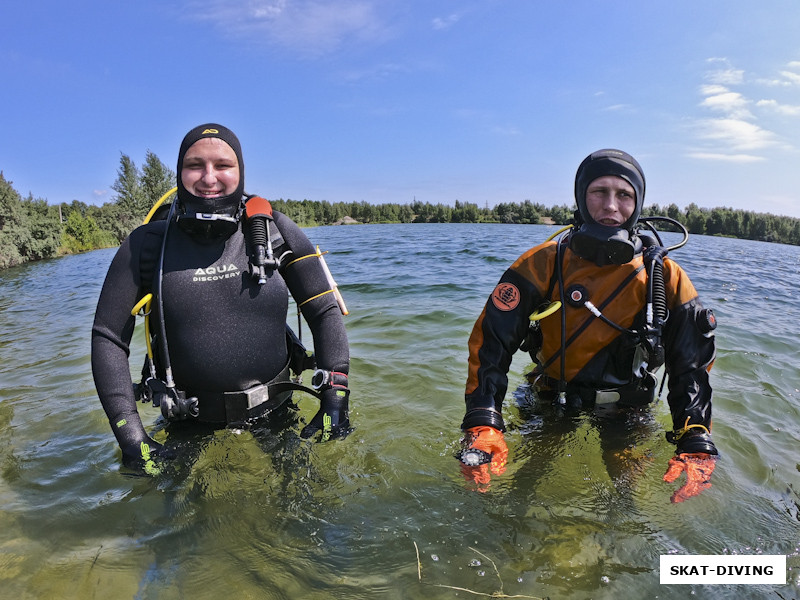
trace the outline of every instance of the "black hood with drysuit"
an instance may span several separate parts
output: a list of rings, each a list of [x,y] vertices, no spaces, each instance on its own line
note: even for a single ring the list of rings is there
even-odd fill
[[[641,251],[642,244],[633,231],[640,217],[644,201],[645,191],[645,179],[640,164],[630,155],[617,149],[603,149],[595,152],[586,157],[577,170],[575,181],[575,197],[578,209],[575,213],[575,229],[570,236],[570,247],[576,254],[601,266],[612,264],[625,264]],[[634,189],[636,202],[634,211],[628,220],[619,227],[611,227],[599,224],[589,214],[586,201],[586,191],[593,180],[606,176],[617,176],[628,182]]]

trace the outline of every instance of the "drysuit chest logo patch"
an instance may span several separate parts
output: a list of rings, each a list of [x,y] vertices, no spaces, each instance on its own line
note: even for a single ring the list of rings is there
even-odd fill
[[[508,283],[499,283],[493,291],[491,298],[493,303],[496,308],[502,311],[510,311],[516,308],[520,301],[520,293],[518,289],[515,285]]]
[[[214,265],[204,268],[198,268],[195,272],[193,278],[193,282],[212,281],[218,281],[220,280],[238,276],[240,272],[239,268],[231,262],[230,264],[218,266]]]

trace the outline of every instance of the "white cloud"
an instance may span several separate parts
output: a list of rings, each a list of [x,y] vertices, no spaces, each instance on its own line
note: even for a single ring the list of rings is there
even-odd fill
[[[749,154],[728,154],[704,152],[690,152],[688,156],[695,159],[739,163],[747,163],[762,162],[765,160],[763,157]]]
[[[302,54],[317,55],[334,50],[346,40],[378,40],[388,31],[378,12],[375,0],[337,0],[333,2],[322,0],[186,0],[184,13],[190,19],[210,22],[230,36],[247,36],[285,47]]]
[[[785,71],[781,71],[781,75],[790,83],[796,85],[800,84],[800,73],[797,73],[790,71],[783,70]]]
[[[277,18],[283,13],[286,7],[286,0],[275,0],[272,2],[267,1],[257,2],[253,8],[253,17],[257,19],[272,18]]]
[[[341,73],[340,77],[345,81],[349,83],[354,83],[366,80],[386,80],[398,74],[409,73],[409,66],[393,63],[382,63],[367,68],[356,70],[352,69]]]
[[[432,25],[435,30],[443,30],[448,29],[451,27],[461,19],[461,14],[454,13],[442,18],[438,17],[433,19]]]
[[[768,79],[746,78],[744,71],[733,67],[726,58],[715,58],[707,60],[711,68],[704,78],[708,82],[700,86],[700,93],[703,97],[698,106],[718,116],[711,118],[702,118],[694,121],[694,135],[703,143],[703,147],[691,151],[688,155],[696,159],[746,163],[766,160],[762,154],[771,149],[791,149],[790,145],[776,133],[760,125],[758,119],[767,109],[775,114],[786,116],[800,115],[800,106],[782,104],[775,100],[766,99],[755,102],[736,88],[748,90],[761,86],[789,85],[795,78],[800,84],[800,75],[790,70],[781,71],[779,78]],[[800,62],[789,63],[788,69],[800,68]],[[763,109],[755,114],[753,108]]]
[[[734,69],[726,58],[710,58],[707,62],[713,65],[721,65],[706,74],[706,79],[713,83],[727,86],[741,84],[744,80],[744,71],[740,69]]]
[[[787,116],[796,116],[800,115],[800,105],[790,105],[782,104],[774,100],[759,100],[755,105],[759,107],[765,107],[779,114]]]
[[[511,126],[495,126],[490,129],[491,133],[497,134],[503,136],[516,136],[521,134],[521,131],[517,127]]]
[[[701,94],[705,96],[710,96],[725,93],[728,91],[728,88],[722,85],[716,84],[711,85],[701,85],[700,90]]]
[[[771,87],[788,87],[800,85],[800,61],[791,61],[786,64],[786,68],[780,71],[777,77],[758,79],[754,83]]]
[[[604,111],[613,112],[627,110],[632,109],[632,105],[628,104],[621,103],[619,104],[609,105],[603,109]]]
[[[718,119],[708,119],[700,122],[698,128],[698,135],[702,139],[721,144],[727,149],[735,151],[755,151],[774,146],[778,143],[777,136],[773,133],[745,120],[733,118],[722,118]]]
[[[700,105],[738,119],[743,119],[752,118],[753,116],[747,107],[750,102],[739,93],[728,91],[723,86],[707,86],[714,88],[715,93],[708,95]]]
[[[754,81],[757,84],[769,87],[787,87],[793,85],[785,79],[776,78],[770,79],[760,78]]]

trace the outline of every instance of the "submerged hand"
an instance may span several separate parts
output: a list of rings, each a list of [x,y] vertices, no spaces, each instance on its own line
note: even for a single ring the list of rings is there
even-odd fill
[[[123,464],[128,468],[143,472],[148,475],[154,476],[161,473],[163,460],[173,458],[173,454],[169,451],[161,444],[148,437],[137,445],[122,448],[123,460]]]
[[[344,439],[352,430],[349,420],[349,389],[331,388],[323,392],[323,397],[320,408],[309,424],[302,429],[300,435],[304,439],[311,438],[317,431],[322,431],[319,441],[326,441],[330,439]]]
[[[670,458],[668,469],[663,477],[664,481],[670,483],[674,481],[685,471],[687,476],[687,482],[671,496],[672,503],[681,502],[700,493],[712,486],[710,481],[718,456],[705,453],[682,453]]]
[[[461,471],[465,478],[476,483],[481,491],[486,491],[492,474],[501,475],[505,472],[508,453],[508,449],[502,432],[492,427],[486,426],[477,426],[465,430],[464,447],[457,455],[461,463]]]

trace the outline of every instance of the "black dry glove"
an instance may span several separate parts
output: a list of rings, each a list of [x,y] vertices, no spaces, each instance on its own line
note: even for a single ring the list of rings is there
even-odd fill
[[[124,466],[130,469],[143,472],[148,475],[156,476],[161,473],[164,459],[174,458],[172,453],[166,449],[163,445],[146,436],[146,440],[140,441],[138,445],[134,445],[122,447],[122,458]]]
[[[122,452],[123,466],[150,475],[158,475],[161,471],[160,463],[165,459],[174,458],[174,452],[168,450],[161,444],[149,437],[142,426],[137,414],[126,418],[121,418],[112,423],[112,427]]]
[[[710,433],[701,432],[697,433],[690,432],[677,440],[676,454],[680,454],[687,453],[691,454],[696,453],[704,453],[713,456],[717,456],[718,452],[712,440]]]
[[[350,390],[339,386],[326,388],[322,393],[321,407],[308,425],[301,430],[301,438],[306,439],[311,437],[318,431],[322,431],[319,441],[326,441],[330,439],[345,438],[352,430],[349,420],[349,398]]]

